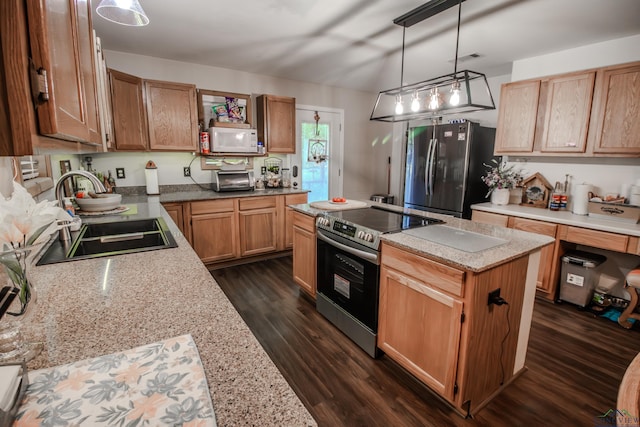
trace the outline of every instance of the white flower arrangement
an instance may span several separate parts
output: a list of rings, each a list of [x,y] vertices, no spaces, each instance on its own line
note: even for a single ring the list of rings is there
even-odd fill
[[[485,197],[489,196],[494,189],[509,189],[516,188],[522,180],[523,178],[520,171],[516,170],[514,165],[507,165],[506,162],[499,162],[495,159],[492,160],[493,165],[484,164],[484,166],[490,168],[486,175],[481,176],[482,181],[488,186],[489,190]]]

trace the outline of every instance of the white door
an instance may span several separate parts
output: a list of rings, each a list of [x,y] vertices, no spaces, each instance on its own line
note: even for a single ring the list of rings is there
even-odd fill
[[[310,190],[308,197],[308,202],[327,200],[333,197],[341,197],[343,189],[343,135],[342,126],[344,114],[342,110],[299,105],[296,108],[296,126],[297,144],[294,164],[299,166],[299,174],[298,178],[300,188]]]

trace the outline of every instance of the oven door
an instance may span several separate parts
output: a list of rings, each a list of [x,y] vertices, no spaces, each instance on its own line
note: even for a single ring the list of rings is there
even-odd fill
[[[323,230],[317,230],[317,292],[323,295],[354,317],[373,332],[377,333],[377,321],[379,282],[379,252],[357,244],[334,234]]]

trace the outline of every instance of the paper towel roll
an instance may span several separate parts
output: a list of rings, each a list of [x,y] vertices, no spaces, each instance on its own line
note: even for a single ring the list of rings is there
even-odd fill
[[[591,190],[591,185],[587,184],[578,184],[574,186],[573,198],[573,202],[572,213],[579,215],[588,215],[588,209],[589,193]]]
[[[149,195],[158,195],[159,193],[158,177],[157,172],[157,168],[153,161],[148,161],[146,167],[145,171],[146,187],[146,193]]]

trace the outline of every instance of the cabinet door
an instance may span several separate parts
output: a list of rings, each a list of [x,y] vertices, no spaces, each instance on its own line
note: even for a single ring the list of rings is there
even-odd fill
[[[114,137],[116,150],[128,150],[143,151],[147,150],[148,144],[148,135],[144,104],[144,93],[143,80],[135,76],[126,74],[115,70],[109,70]]]
[[[147,112],[149,137],[149,149],[154,150],[177,151],[198,151],[198,145],[196,90],[195,85],[146,80],[145,85],[146,108]]]
[[[240,256],[249,256],[277,251],[277,221],[276,208],[259,209],[239,212],[239,223],[240,231],[239,235],[240,241]]]
[[[307,202],[307,193],[301,194],[286,195],[285,198],[285,239],[285,249],[293,248],[293,236],[294,214],[294,210],[288,207],[290,205],[303,204]]]
[[[258,135],[259,140],[264,141],[267,147],[267,151],[271,153],[295,153],[296,138],[295,133],[295,98],[267,95],[262,95],[257,98],[258,115],[257,113]]]
[[[162,205],[177,226],[184,235],[184,222],[183,207],[181,203],[167,203]]]
[[[548,245],[541,250],[541,256],[536,285],[538,290],[545,294],[548,298],[553,300],[555,298],[556,284],[552,282],[551,273],[554,260],[554,245]],[[509,221],[511,228],[515,229],[549,236],[555,238],[557,230],[557,225],[551,223],[515,217],[511,217]]]
[[[593,141],[593,153],[608,154],[629,154],[635,156],[640,154],[640,107],[640,62],[628,66],[607,68],[598,72],[593,107],[592,117],[593,125],[591,129]]]
[[[572,152],[581,153],[585,152],[595,77],[595,72],[564,76],[550,79],[546,93],[547,97],[541,151],[565,153]]]
[[[495,149],[495,154],[510,153],[527,153],[533,151],[540,89],[540,80],[502,84],[501,89],[499,111],[496,134]]]
[[[385,353],[423,382],[448,399],[453,400],[461,330],[462,301],[452,297],[431,287],[426,283],[412,278],[383,265],[381,270],[378,345]]]
[[[309,294],[315,298],[316,292],[316,234],[300,227],[294,226],[292,231],[293,249],[293,280],[297,283]]]
[[[41,134],[58,138],[91,143],[100,143],[96,102],[95,81],[95,71],[93,60],[93,50],[90,3],[85,0],[49,0],[27,2],[30,46],[35,70],[46,70],[46,83],[49,96],[41,96],[36,108],[39,130]]]
[[[477,222],[505,227],[507,227],[509,218],[507,215],[504,215],[475,210],[473,209],[471,221]]]
[[[233,212],[218,213],[199,215],[192,215],[191,220],[192,238],[193,248],[203,262],[212,262],[236,258],[238,253],[237,248],[237,231],[236,217]]]

